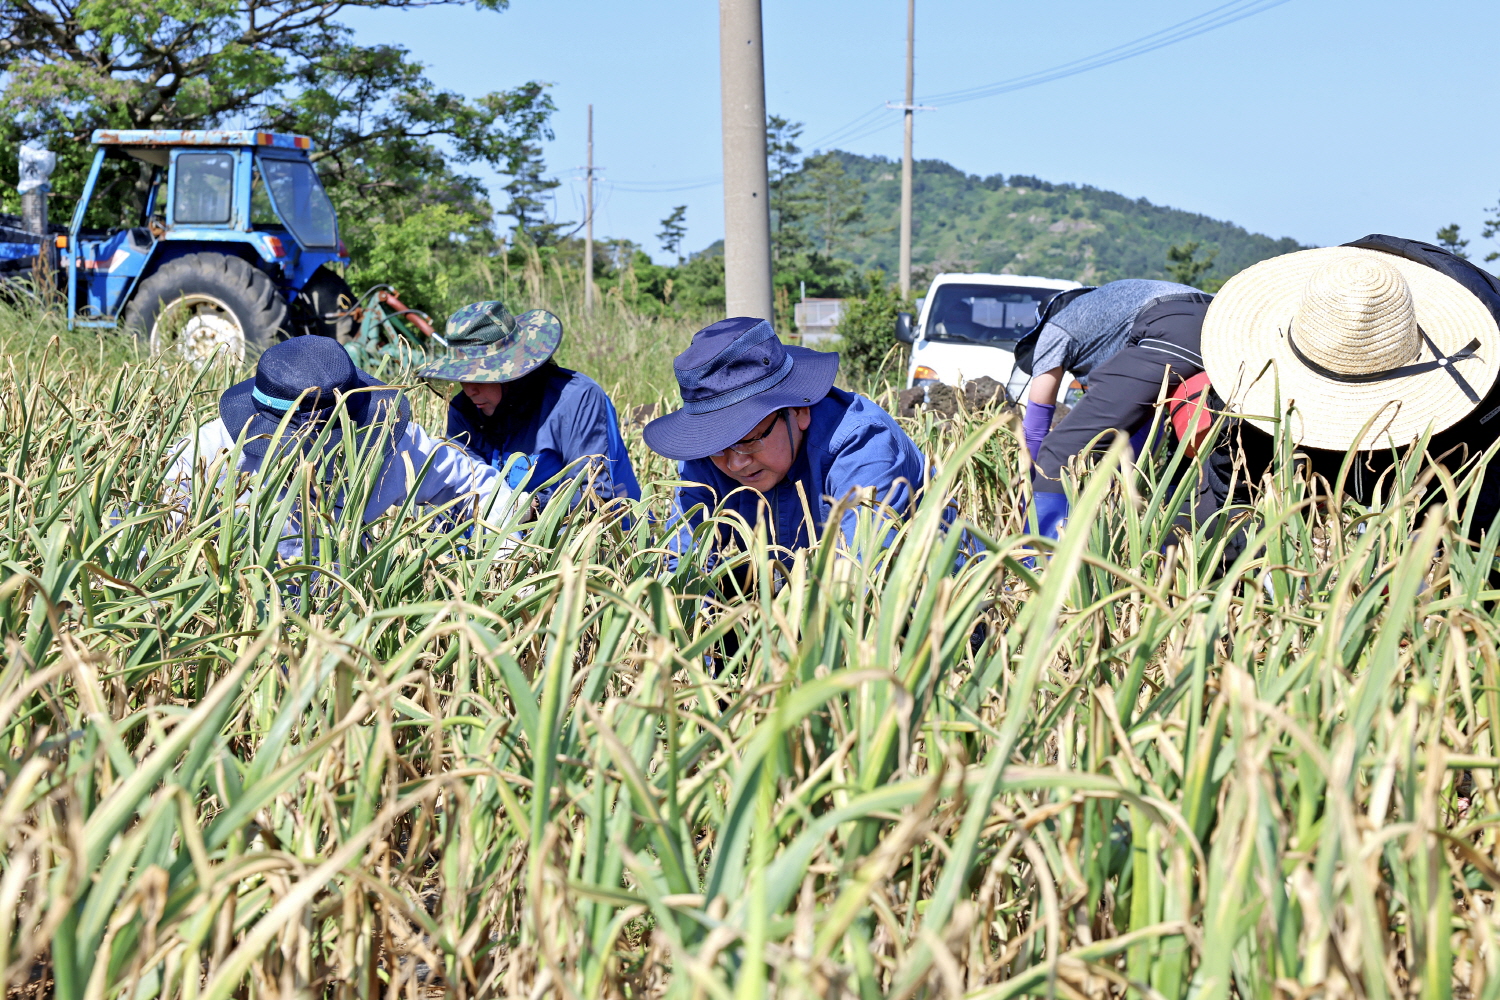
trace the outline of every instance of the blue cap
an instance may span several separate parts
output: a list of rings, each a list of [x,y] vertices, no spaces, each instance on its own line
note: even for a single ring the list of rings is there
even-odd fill
[[[397,414],[390,441],[398,440],[410,418],[410,406],[403,394],[356,367],[344,347],[332,338],[310,335],[291,338],[267,348],[258,359],[255,377],[232,386],[220,396],[219,411],[229,433],[237,439],[243,432],[250,438],[245,445],[245,453],[263,458],[270,443],[268,439],[290,412],[287,434],[302,437],[316,432],[342,399],[347,413],[357,427],[364,428],[380,422],[392,410]],[[341,439],[342,431],[336,426],[330,434],[330,445]]]

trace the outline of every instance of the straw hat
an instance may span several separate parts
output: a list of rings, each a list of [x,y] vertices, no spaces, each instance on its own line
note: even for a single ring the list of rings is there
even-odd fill
[[[1213,385],[1228,406],[1274,434],[1273,417],[1289,415],[1292,437],[1301,446],[1334,450],[1363,450],[1406,445],[1430,429],[1435,433],[1449,427],[1475,409],[1500,373],[1500,330],[1487,308],[1457,281],[1429,267],[1380,251],[1346,247],[1330,247],[1297,252],[1258,263],[1230,279],[1210,304],[1202,329],[1202,356]]]

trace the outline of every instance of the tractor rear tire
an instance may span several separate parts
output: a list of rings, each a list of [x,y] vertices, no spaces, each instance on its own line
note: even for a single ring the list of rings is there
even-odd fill
[[[355,321],[351,313],[356,304],[355,295],[345,279],[326,266],[320,266],[303,286],[292,307],[296,323],[303,333],[333,337],[341,343],[350,343],[357,333]]]
[[[279,288],[267,274],[238,256],[201,251],[168,262],[143,282],[125,312],[125,326],[154,355],[172,351],[201,368],[223,352],[236,364],[254,360],[264,349],[290,333],[288,305]]]

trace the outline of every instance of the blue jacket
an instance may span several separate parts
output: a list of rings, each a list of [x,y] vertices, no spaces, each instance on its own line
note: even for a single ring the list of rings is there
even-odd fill
[[[822,534],[833,504],[856,489],[874,487],[875,498],[907,516],[914,491],[922,488],[927,463],[920,450],[889,414],[867,398],[835,388],[811,408],[811,422],[787,477],[764,495],[742,486],[720,472],[708,458],[680,463],[680,478],[699,485],[679,487],[676,499],[677,515],[702,503],[712,512],[722,502],[726,511],[735,511],[753,526],[767,512],[771,543],[795,550],[811,545],[798,483],[805,493],[818,536]],[[858,515],[852,510],[845,513],[840,526],[847,540],[852,542]],[[701,512],[689,520],[695,526],[703,521]]]
[[[523,455],[512,468],[507,485],[535,489],[578,459],[593,455],[605,456],[604,462],[596,462],[595,489],[602,498],[625,497],[638,501],[641,491],[620,433],[616,413],[608,396],[596,382],[580,373],[549,364],[522,379],[507,384],[505,396],[493,415],[487,418],[461,393],[450,405],[446,434],[483,462],[501,469],[513,454]],[[543,504],[550,497],[551,488],[536,493]]]

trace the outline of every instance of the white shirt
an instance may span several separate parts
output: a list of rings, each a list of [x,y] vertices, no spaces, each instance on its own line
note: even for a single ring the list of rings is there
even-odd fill
[[[488,511],[511,495],[495,468],[475,460],[459,445],[434,439],[418,424],[410,421],[382,466],[374,491],[363,512],[363,522],[367,525],[406,500],[412,492],[417,505],[442,505],[472,494],[478,500],[481,510]],[[191,493],[194,468],[205,468],[234,449],[236,443],[221,418],[201,427],[195,437],[181,441],[165,478],[183,493]],[[289,561],[302,556],[301,529],[297,518],[289,518],[284,533],[290,537],[278,545],[278,552]],[[241,452],[238,462],[239,471],[252,472],[259,468],[260,459]],[[431,464],[424,476],[420,472],[431,456]]]

